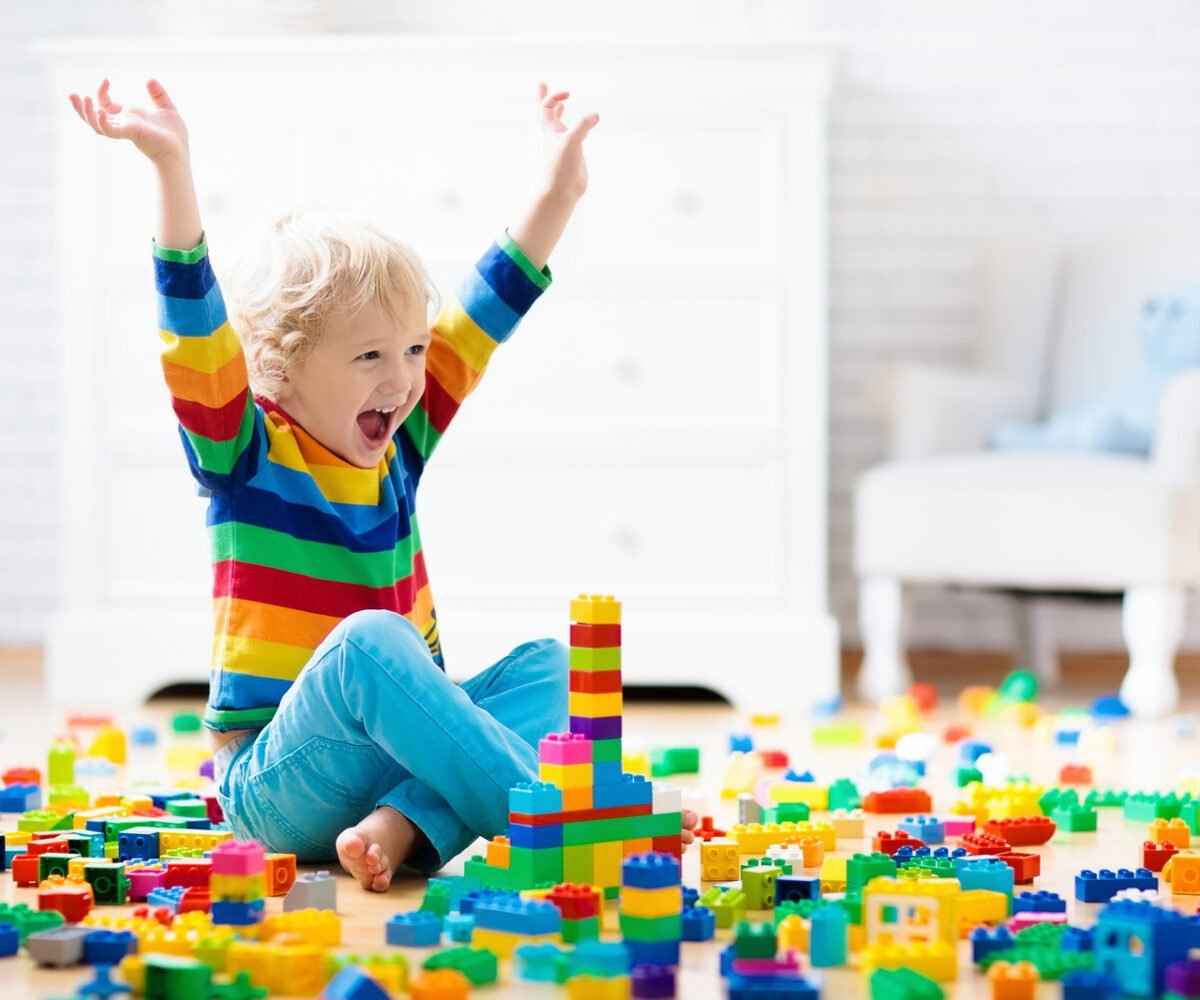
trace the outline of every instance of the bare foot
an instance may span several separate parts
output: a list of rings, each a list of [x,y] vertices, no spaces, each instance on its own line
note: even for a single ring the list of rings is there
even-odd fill
[[[683,847],[690,845],[695,839],[695,835],[694,830],[699,821],[698,815],[694,812],[690,810],[684,810],[682,814],[682,819],[681,842]]]
[[[340,863],[368,891],[385,892],[389,887],[396,866],[407,858],[417,837],[417,829],[405,816],[388,806],[380,806],[353,827],[345,829],[338,835],[335,846]]]

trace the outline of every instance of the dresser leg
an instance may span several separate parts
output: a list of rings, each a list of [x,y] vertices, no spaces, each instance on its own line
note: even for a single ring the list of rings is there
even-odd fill
[[[1179,700],[1179,688],[1174,669],[1174,660],[1183,632],[1185,594],[1183,590],[1164,585],[1138,585],[1126,591],[1123,600],[1122,628],[1130,659],[1130,666],[1120,688],[1120,697],[1135,715],[1148,717],[1161,716],[1176,708]]]
[[[859,580],[859,623],[864,652],[863,662],[856,682],[859,696],[872,702],[906,691],[913,682],[903,648],[904,604],[902,581],[893,577],[868,577]]]

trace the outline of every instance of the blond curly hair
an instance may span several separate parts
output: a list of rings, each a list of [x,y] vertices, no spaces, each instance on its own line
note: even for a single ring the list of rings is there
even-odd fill
[[[309,354],[332,316],[351,318],[368,303],[375,301],[394,322],[403,322],[416,302],[431,317],[438,307],[439,296],[423,264],[409,247],[358,217],[321,211],[292,211],[273,220],[266,239],[246,253],[230,275],[231,294],[230,317],[245,350],[250,385],[255,394],[275,399],[288,370]]]

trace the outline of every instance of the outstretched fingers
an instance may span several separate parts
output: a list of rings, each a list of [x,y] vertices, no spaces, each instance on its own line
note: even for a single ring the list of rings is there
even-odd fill
[[[155,79],[150,79],[146,84],[147,91],[156,106],[162,109],[174,109],[174,105],[161,83]]]

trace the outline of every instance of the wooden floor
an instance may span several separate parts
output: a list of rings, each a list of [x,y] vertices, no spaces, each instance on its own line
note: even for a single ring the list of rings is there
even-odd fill
[[[727,707],[708,704],[629,705],[626,714],[627,748],[686,743],[702,746],[702,776],[674,781],[684,789],[686,804],[717,816],[719,825],[732,821],[731,806],[716,795],[730,731],[750,729],[745,719]],[[1153,724],[1127,723],[1117,727],[1116,747],[1087,755],[1101,785],[1172,789],[1200,772],[1200,756],[1194,732],[1174,719]],[[0,688],[4,693],[5,709],[0,744],[0,768],[21,764],[44,765],[48,741],[63,719],[42,697],[37,651],[0,653]],[[1135,867],[1144,828],[1108,811],[1102,813],[1100,834],[1060,834],[1040,852],[1044,873],[1033,888],[1052,889],[1068,898],[1072,922],[1091,923],[1097,907],[1073,902],[1073,876],[1081,867]],[[358,952],[384,948],[384,922],[395,912],[416,908],[423,892],[421,880],[398,881],[387,894],[367,894],[342,875],[338,885],[344,948]],[[809,739],[807,719],[785,719],[778,728],[755,730],[757,746],[787,749],[795,766],[811,769],[822,782],[845,775],[860,779],[872,749],[814,750]],[[964,683],[995,683],[1010,665],[1004,657],[926,654],[913,657],[919,675],[939,685],[945,702],[930,726],[939,728],[956,715],[952,696]],[[1051,784],[1061,764],[1080,757],[1004,723],[978,724],[976,734],[1008,753],[1014,772],[1031,774],[1036,782]],[[0,961],[0,997],[66,996],[89,976],[84,970],[38,970],[24,954]],[[1067,658],[1064,688],[1042,700],[1046,710],[1082,704],[1098,693],[1114,689],[1124,668],[1122,658]],[[729,931],[720,931],[717,941],[685,945],[678,995],[693,1000],[724,995],[717,971],[717,954],[729,940]],[[932,762],[930,787],[938,811],[947,811],[958,796],[948,783],[953,753],[943,745]],[[846,968],[825,974],[825,998],[865,996],[862,973]],[[508,963],[503,963],[501,984],[485,991],[495,998],[565,995],[565,990],[514,983]],[[990,996],[987,984],[963,957],[958,982],[947,989],[947,996],[969,998]],[[174,710],[200,707],[189,703],[157,703],[121,722],[165,722]],[[1186,712],[1200,708],[1197,664],[1182,664]],[[35,891],[13,888],[10,878],[0,875],[0,900],[35,903]],[[698,886],[698,858],[695,849],[684,858],[684,883]],[[882,727],[876,713],[853,706],[846,715],[863,720],[872,731]],[[867,841],[838,845],[841,854],[867,848]],[[1058,997],[1058,985],[1041,985],[1038,997]],[[891,823],[869,822],[869,832],[895,826]],[[414,967],[428,953],[409,951]],[[616,914],[609,912],[606,925],[611,937]],[[449,866],[450,873],[461,871],[461,857]],[[856,656],[846,657],[848,672],[856,666]],[[13,817],[3,817],[0,829],[11,826]],[[278,909],[280,900],[269,900],[268,910]],[[1196,897],[1181,897],[1194,910]]]

